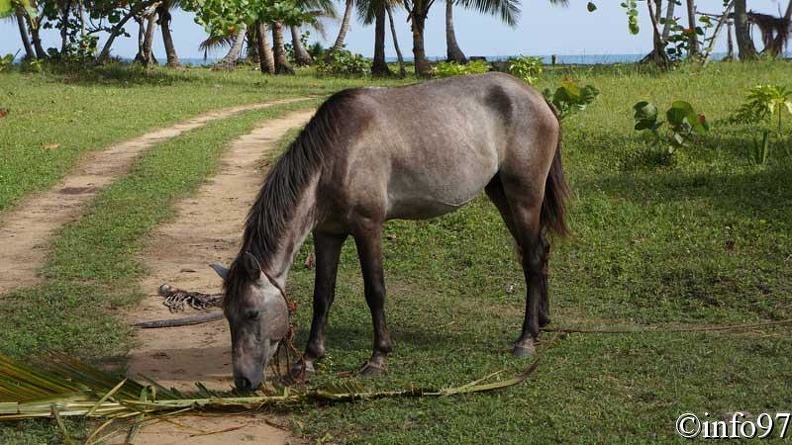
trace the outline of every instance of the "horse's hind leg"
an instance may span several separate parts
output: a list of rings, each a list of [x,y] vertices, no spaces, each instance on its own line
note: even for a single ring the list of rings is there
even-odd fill
[[[496,175],[490,182],[485,189],[487,195],[499,211],[505,224],[515,240],[519,239],[512,212],[504,191],[500,176]],[[543,291],[540,297],[539,316],[539,326],[544,327],[550,323],[549,306],[547,287],[547,268],[550,249],[550,244],[543,232],[540,240],[543,246],[542,259],[542,279],[544,282],[542,286]],[[523,253],[522,248],[518,245],[518,253],[522,263]]]
[[[392,343],[386,322],[384,308],[386,292],[384,282],[382,244],[381,240],[382,232],[382,223],[368,220],[362,223],[353,234],[356,242],[364,283],[365,298],[371,313],[374,332],[374,339],[372,356],[359,372],[364,375],[372,375],[380,373],[386,369],[385,356],[392,351]]]
[[[313,316],[309,338],[302,362],[297,362],[291,370],[292,377],[298,379],[313,371],[313,362],[325,356],[324,337],[328,314],[334,300],[335,292],[337,271],[341,250],[347,235],[328,234],[314,231],[313,236],[316,259],[315,281],[313,301]]]
[[[549,252],[549,246],[541,232],[540,220],[542,201],[541,191],[524,183],[527,178],[510,178],[506,180],[500,175],[497,182],[493,179],[485,191],[498,208],[506,224],[519,246],[521,254],[521,263],[526,281],[527,289],[525,314],[521,334],[514,346],[514,354],[518,356],[527,356],[535,352],[534,342],[539,336],[540,327],[550,322],[547,294],[547,259]]]

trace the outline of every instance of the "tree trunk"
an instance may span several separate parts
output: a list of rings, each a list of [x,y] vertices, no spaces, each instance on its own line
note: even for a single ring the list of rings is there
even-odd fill
[[[61,20],[61,27],[60,31],[61,39],[61,48],[60,52],[62,56],[66,54],[68,47],[68,28],[67,26],[69,17],[69,13],[71,6],[71,2],[67,1],[62,5],[60,22]]]
[[[26,18],[28,26],[31,31],[32,42],[38,59],[45,59],[49,57],[46,51],[43,47],[40,35],[40,16],[32,20],[26,13]]]
[[[386,9],[389,20],[394,46],[396,52],[399,65],[399,77],[402,78],[406,77],[406,72],[405,65],[402,53],[399,46],[396,30],[390,5],[386,3]]]
[[[25,16],[26,14],[21,9],[17,8],[15,12],[17,24],[19,29],[20,35],[26,54],[26,58],[31,59],[37,58],[33,47],[31,43],[26,24]]]
[[[147,18],[146,29],[143,45],[143,63],[144,67],[148,67],[151,65],[156,65],[156,61],[153,54],[153,49],[154,33],[157,25],[156,18],[157,18],[156,13],[152,11]]]
[[[727,53],[726,60],[733,61],[734,59],[733,37],[732,34],[732,23],[727,21]]]
[[[345,37],[348,32],[350,28],[350,23],[354,1],[355,0],[346,0],[344,16],[343,17],[340,29],[335,42],[333,46],[331,47],[330,52],[336,51],[342,49],[344,45]]]
[[[171,68],[177,68],[181,67],[180,61],[177,54],[174,44],[170,28],[170,25],[172,17],[169,8],[172,2],[164,2],[158,8],[159,12],[161,32],[166,54],[167,62],[167,66]]]
[[[258,48],[258,23],[254,23],[253,27],[247,29],[246,36],[248,43],[246,50],[246,61],[251,64],[260,64],[260,58]]]
[[[385,37],[386,33],[385,24],[386,17],[385,2],[386,0],[378,1],[375,19],[375,36],[374,55],[371,70],[373,77],[383,77],[391,75],[390,69],[389,69],[385,60]]]
[[[409,12],[411,20],[411,26],[413,38],[413,49],[415,69],[416,76],[421,77],[431,77],[433,74],[433,70],[426,56],[424,44],[424,35],[425,23],[428,11],[423,8],[423,4],[425,0],[419,0],[414,3],[411,11]]]
[[[459,47],[455,35],[453,16],[454,0],[446,0],[446,32],[447,54],[447,60],[459,63],[467,63],[468,61],[465,55]]]
[[[731,22],[729,18],[729,14],[734,4],[733,0],[731,0],[726,6],[715,27],[711,36],[707,39],[709,42],[702,52],[702,57],[705,65],[709,62],[711,54],[712,54],[714,45],[724,25],[728,25],[728,33],[727,38],[728,52],[726,60],[731,60],[733,56],[733,51],[731,37]]]
[[[669,0],[667,6],[666,14],[665,18],[665,22],[661,36],[663,42],[667,42],[670,34],[671,24],[674,18],[674,13],[676,2],[675,0]],[[659,13],[659,7],[658,10]]]
[[[228,52],[215,66],[216,69],[226,69],[230,70],[235,67],[241,55],[241,52],[247,30],[246,26],[242,23],[237,31],[234,40],[234,42]],[[255,45],[249,45],[249,49],[251,47],[255,48]]]
[[[97,63],[104,63],[109,56],[112,45],[117,36],[118,36],[126,23],[141,11],[148,7],[149,2],[141,2],[131,9],[113,28],[100,54],[97,58]]]
[[[272,24],[273,42],[274,57],[275,63],[275,74],[295,74],[294,70],[289,63],[286,53],[284,45],[283,27],[282,22],[277,21]]]
[[[275,63],[272,51],[267,38],[267,33],[266,26],[260,21],[256,21],[257,47],[257,51],[259,59],[260,67],[262,74],[275,74]]]
[[[750,26],[748,19],[746,5],[746,0],[735,0],[735,36],[737,41],[739,60],[752,60],[757,58],[757,52],[750,35]]]
[[[696,24],[695,9],[696,11],[694,0],[687,0],[687,9],[689,29],[693,31],[689,36],[689,57],[692,58],[698,57],[700,54],[700,50],[699,45],[698,36],[695,32]]]
[[[647,3],[648,12],[652,23],[653,45],[653,50],[643,58],[641,59],[640,63],[653,63],[662,68],[667,68],[669,64],[669,59],[665,48],[667,42],[663,41],[661,35],[656,18],[657,17],[656,12],[653,8],[653,0],[648,0]],[[654,0],[656,2],[659,10],[660,1]]]
[[[290,28],[294,52],[295,64],[298,66],[309,66],[313,64],[313,59],[306,49],[301,40],[299,30],[297,26],[291,25]]]

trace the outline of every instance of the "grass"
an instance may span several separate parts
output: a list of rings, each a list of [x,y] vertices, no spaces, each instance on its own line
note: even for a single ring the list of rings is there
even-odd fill
[[[752,165],[744,150],[759,129],[726,121],[754,83],[788,84],[789,62],[752,64],[714,63],[704,70],[690,65],[665,74],[627,66],[562,68],[548,72],[538,87],[550,87],[569,74],[600,89],[599,99],[585,111],[564,121],[564,162],[573,195],[569,205],[572,239],[555,241],[551,264],[551,304],[554,326],[660,326],[651,332],[626,335],[569,335],[552,348],[527,384],[499,392],[430,400],[381,400],[339,405],[306,405],[287,413],[297,433],[321,443],[613,443],[682,442],[674,432],[674,420],[685,411],[720,418],[733,411],[764,412],[789,411],[791,405],[792,349],[789,328],[733,333],[670,333],[661,328],[789,319],[792,300],[792,159],[775,150],[765,166]],[[396,344],[387,375],[363,382],[368,387],[461,385],[496,371],[519,372],[528,362],[513,358],[508,351],[521,326],[525,287],[510,239],[495,209],[482,196],[460,211],[435,220],[387,223],[385,243],[388,321]],[[209,174],[205,159],[190,151],[172,153],[171,143],[184,149],[200,144],[214,156],[224,142],[263,114],[251,115],[210,125],[150,151],[131,175],[104,192],[86,217],[59,235],[44,285],[5,297],[0,313],[0,352],[20,357],[53,349],[103,361],[126,350],[125,329],[114,316],[135,299],[134,279],[143,271],[131,258],[138,240],[170,214],[168,203],[194,189],[196,182],[165,179],[153,172],[173,166],[174,159],[190,158],[195,179]],[[353,244],[349,242],[342,255],[338,291],[327,334],[328,355],[319,365],[315,385],[339,380],[339,374],[357,368],[371,353],[371,326]],[[705,144],[681,151],[672,166],[655,163],[632,126],[632,104],[649,99],[664,110],[676,99],[688,100],[713,123]],[[309,325],[313,272],[301,266],[311,247],[305,244],[290,276],[289,295],[298,302],[298,347],[303,347]],[[51,424],[35,422],[0,428],[0,443],[57,442],[57,434]],[[68,426],[77,433],[85,426],[77,421]]]
[[[0,109],[8,110],[8,115],[0,120],[0,141],[2,141],[3,161],[0,165],[0,212],[12,206],[28,193],[50,187],[68,171],[83,153],[106,148],[110,143],[142,134],[150,130],[168,125],[208,110],[243,104],[263,102],[278,98],[327,94],[365,81],[350,79],[318,80],[308,75],[293,77],[265,77],[254,71],[242,69],[229,73],[216,73],[203,69],[188,69],[176,72],[162,68],[148,72],[135,68],[111,66],[97,71],[33,74],[3,73],[0,85]]]
[[[263,119],[274,117],[286,111],[311,106],[309,102],[277,106],[213,123],[158,145],[143,156],[136,164],[130,174],[104,190],[81,219],[63,228],[53,243],[51,258],[43,272],[47,279],[43,284],[14,291],[3,297],[3,304],[0,308],[0,351],[6,355],[22,358],[54,351],[60,351],[95,363],[107,361],[128,350],[130,329],[118,316],[139,302],[143,294],[136,286],[136,281],[146,270],[136,259],[134,253],[144,238],[160,223],[173,216],[173,203],[195,191],[200,184],[217,169],[219,160],[228,142],[236,137],[249,132]],[[25,422],[16,427],[0,426],[0,444],[35,443],[57,440],[57,431],[47,424]],[[77,437],[85,430],[84,422],[73,421],[68,423]]]

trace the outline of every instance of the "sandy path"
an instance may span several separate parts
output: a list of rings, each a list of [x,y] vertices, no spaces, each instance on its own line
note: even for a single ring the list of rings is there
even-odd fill
[[[73,221],[81,215],[86,204],[98,194],[100,190],[126,174],[134,161],[140,154],[153,145],[204,125],[210,122],[243,112],[305,99],[298,98],[248,105],[213,111],[184,121],[172,126],[154,131],[103,150],[86,155],[68,175],[51,189],[28,197],[11,211],[0,216],[0,295],[16,288],[32,285],[39,281],[37,273],[45,261],[51,235],[58,228]]]
[[[290,129],[304,124],[314,112],[293,113],[281,118],[267,121],[255,131],[234,141],[223,158],[220,172],[209,182],[201,187],[197,195],[178,204],[178,218],[155,231],[140,258],[152,273],[141,282],[142,288],[151,294],[129,318],[131,322],[172,317],[156,292],[163,282],[183,289],[214,293],[219,292],[221,280],[207,264],[215,262],[227,265],[237,253],[244,219],[256,196],[264,175],[257,168],[257,161]],[[191,389],[198,380],[213,389],[228,389],[232,386],[231,373],[230,336],[226,322],[222,320],[201,325],[172,328],[139,330],[137,336],[138,349],[131,352],[129,373],[133,376],[144,375],[168,387]],[[285,432],[266,423],[266,415],[210,417],[178,417],[179,423],[214,431],[242,426],[233,431],[188,439],[191,444],[222,444],[251,440],[261,444],[298,443]],[[183,444],[194,431],[162,423],[142,429],[135,444]]]

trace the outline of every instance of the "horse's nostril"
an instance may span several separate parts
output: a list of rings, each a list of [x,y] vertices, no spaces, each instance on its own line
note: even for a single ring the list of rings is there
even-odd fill
[[[248,378],[244,377],[239,377],[235,378],[235,385],[238,391],[248,392],[252,390],[252,386],[251,382]]]

